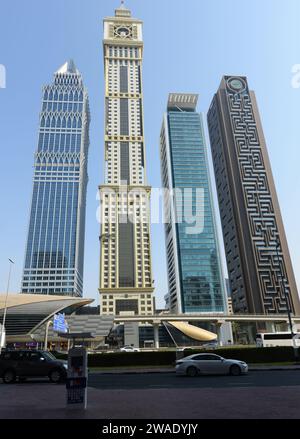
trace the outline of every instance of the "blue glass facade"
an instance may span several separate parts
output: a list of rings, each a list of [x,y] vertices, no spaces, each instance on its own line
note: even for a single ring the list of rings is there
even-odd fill
[[[165,145],[165,154],[162,147],[162,159],[168,162],[167,169],[162,163],[164,185],[170,189],[175,190],[176,195],[173,199],[174,215],[166,225],[167,257],[169,276],[169,290],[171,311],[174,306],[178,312],[186,313],[205,312],[225,312],[225,306],[223,280],[217,238],[209,175],[208,161],[202,120],[202,116],[194,111],[178,109],[169,109],[165,119],[162,145]],[[191,213],[194,218],[191,223]]]
[[[82,296],[86,190],[87,184],[87,160],[89,141],[88,133],[89,127],[89,110],[87,93],[83,85],[81,76],[73,62],[68,62],[55,74],[54,83],[44,87],[42,109],[40,116],[40,122],[38,146],[35,156],[32,199],[22,287],[22,293],[53,294],[75,296]]]

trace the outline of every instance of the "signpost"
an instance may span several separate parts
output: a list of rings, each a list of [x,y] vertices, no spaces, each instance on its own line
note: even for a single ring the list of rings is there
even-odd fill
[[[73,408],[81,408],[86,409],[87,405],[87,350],[83,347],[74,347],[69,350],[68,357],[68,372],[66,388],[67,388],[67,403],[68,407]]]
[[[88,358],[86,349],[84,346],[84,339],[90,339],[94,338],[91,333],[69,333],[67,334],[61,334],[61,337],[66,338],[69,340],[73,340],[73,347],[68,352],[68,367],[66,387],[67,393],[66,403],[69,408],[78,408],[87,409],[87,390],[88,370],[87,366]],[[75,340],[82,340],[81,345]]]

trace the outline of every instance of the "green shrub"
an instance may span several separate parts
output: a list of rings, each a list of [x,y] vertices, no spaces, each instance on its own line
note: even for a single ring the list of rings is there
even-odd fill
[[[55,351],[51,351],[51,352],[57,359],[62,360],[67,360],[68,356],[67,354],[62,353]]]
[[[176,358],[176,353],[171,351],[163,351],[159,352],[138,352],[126,353],[124,352],[108,353],[89,355],[88,361],[89,367],[108,367],[131,366],[143,366],[152,365],[150,366],[170,365],[175,362]]]
[[[89,354],[88,359],[88,363],[89,367],[111,367],[134,366],[162,366],[173,365],[176,360],[176,351],[159,351],[157,352],[134,352],[130,353],[120,352],[111,353]],[[258,348],[252,347],[239,348],[231,347],[229,348],[220,348],[212,350],[189,350],[184,352],[183,355],[186,356],[201,352],[202,353],[206,352],[215,353],[225,358],[242,360],[248,363],[262,363],[285,362],[294,362],[294,356],[293,348],[289,347]],[[68,355],[64,354],[55,353],[56,357],[60,359],[66,359]]]
[[[293,347],[269,347],[261,348],[253,347],[237,348],[234,347],[230,348],[217,348],[208,352],[214,353],[229,359],[236,359],[250,363],[262,363],[285,362],[291,362],[295,360]],[[191,355],[195,353],[202,352],[198,350],[196,351],[194,350],[184,354],[186,356]]]

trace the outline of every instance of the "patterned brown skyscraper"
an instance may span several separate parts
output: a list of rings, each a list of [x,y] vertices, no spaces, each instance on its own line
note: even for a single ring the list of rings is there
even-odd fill
[[[246,77],[224,76],[208,112],[208,123],[222,224],[229,278],[231,287],[234,311],[242,313],[286,313],[288,301],[291,312],[300,315],[300,303],[275,187],[270,164],[254,92],[249,90]]]

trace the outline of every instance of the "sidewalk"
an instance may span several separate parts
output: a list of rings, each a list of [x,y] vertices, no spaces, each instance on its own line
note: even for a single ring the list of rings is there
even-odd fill
[[[1,386],[0,411],[0,420],[7,419],[98,419],[109,421],[113,419],[147,419],[151,422],[157,419],[172,419],[175,423],[180,419],[268,419],[299,419],[299,385],[285,386],[248,387],[246,383],[243,387],[228,386],[217,388],[209,386],[202,388],[153,388],[131,389],[107,389],[88,387],[88,405],[87,410],[82,410],[66,407],[66,390],[64,385],[54,385],[46,382],[40,384],[32,383]],[[265,373],[268,377],[273,374]]]
[[[132,367],[128,368],[124,367],[120,368],[102,368],[96,369],[90,368],[90,374],[127,374],[125,375],[131,374],[164,373],[175,373],[175,368],[167,366],[157,367],[140,367]],[[254,371],[271,371],[300,370],[300,365],[271,365],[261,364],[263,365],[257,364],[249,364],[249,372]]]

